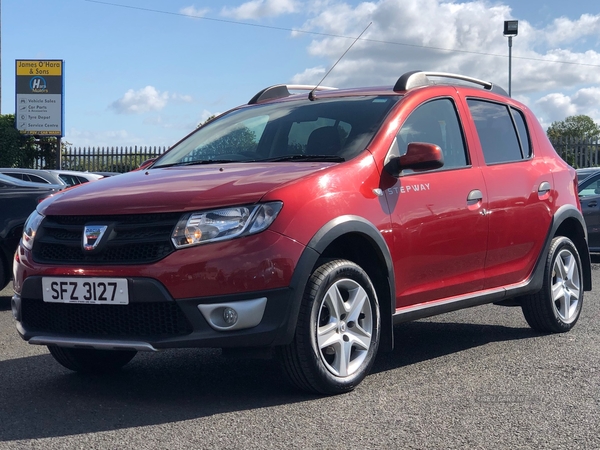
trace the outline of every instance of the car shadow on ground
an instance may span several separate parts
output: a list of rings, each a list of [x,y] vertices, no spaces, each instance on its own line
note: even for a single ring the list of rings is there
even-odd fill
[[[121,371],[109,376],[85,376],[73,373],[59,366],[49,354],[0,361],[0,424],[0,441],[7,441],[72,435],[182,421],[225,413],[314,400],[320,397],[300,392],[291,387],[284,378],[276,360],[235,359],[223,357],[220,350],[206,349],[167,350],[156,354],[141,353]],[[379,355],[372,372],[380,372],[399,368],[482,345],[492,341],[505,341],[536,336],[527,328],[513,328],[504,326],[461,323],[418,321],[396,327],[396,346],[395,351]],[[345,395],[362,395],[357,391]],[[363,385],[368,389],[368,376]]]
[[[13,286],[11,281],[4,289],[0,289],[0,311],[10,310],[11,308],[11,298],[13,294]]]
[[[0,297],[0,311],[6,311],[11,309],[11,297],[1,296]]]
[[[533,338],[541,334],[535,332],[525,324],[522,328],[494,325],[433,321],[417,321],[394,326],[394,350],[390,352],[380,352],[371,373],[376,373],[403,367],[485,345],[490,343]]]

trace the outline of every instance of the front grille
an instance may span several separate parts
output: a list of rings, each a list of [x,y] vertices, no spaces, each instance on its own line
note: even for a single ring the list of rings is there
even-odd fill
[[[112,216],[47,216],[43,221],[37,233],[33,248],[33,257],[36,262],[58,264],[135,264],[155,262],[165,257],[175,250],[171,240],[172,232],[180,217],[180,213],[169,213],[165,214],[118,215]],[[105,224],[111,226],[111,234],[102,238],[107,241],[98,251],[84,252],[82,245],[83,232],[85,224]]]
[[[22,304],[22,323],[29,331],[55,333],[70,336],[84,337],[139,338],[143,337],[164,338],[190,334],[193,330],[180,308],[175,302],[155,302],[133,303],[126,305],[103,305],[46,303],[41,300],[23,299]]]

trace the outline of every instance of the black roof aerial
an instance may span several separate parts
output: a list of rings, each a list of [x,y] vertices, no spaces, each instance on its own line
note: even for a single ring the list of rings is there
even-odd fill
[[[404,74],[399,78],[394,87],[394,91],[398,92],[405,91],[416,87],[430,85],[435,83],[431,81],[429,77],[446,78],[455,79],[479,85],[485,89],[501,95],[508,96],[508,95],[504,89],[490,82],[481,80],[474,78],[456,74],[441,72],[412,71]]]

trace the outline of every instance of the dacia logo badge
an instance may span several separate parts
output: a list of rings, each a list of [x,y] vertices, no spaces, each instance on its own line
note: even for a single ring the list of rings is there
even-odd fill
[[[108,227],[107,225],[85,225],[83,233],[83,240],[82,245],[84,251],[92,251],[96,249]]]

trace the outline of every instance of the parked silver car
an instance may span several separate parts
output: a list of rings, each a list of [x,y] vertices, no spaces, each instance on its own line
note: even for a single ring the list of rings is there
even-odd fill
[[[25,181],[62,186],[62,189],[72,186],[103,178],[102,175],[87,172],[64,170],[50,170],[40,169],[18,168],[0,168],[0,173]]]
[[[38,183],[46,185],[52,185],[52,187],[62,190],[69,186],[66,182],[65,182],[56,174],[48,170],[21,168],[0,168],[0,174],[1,174],[24,181],[29,182]]]

